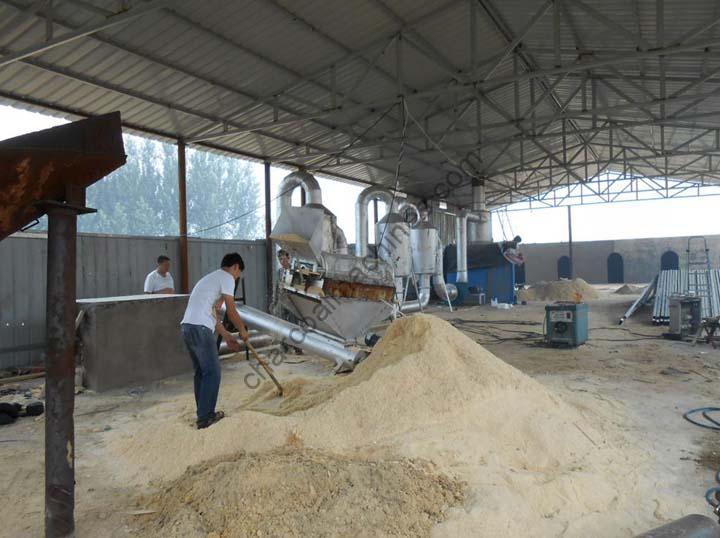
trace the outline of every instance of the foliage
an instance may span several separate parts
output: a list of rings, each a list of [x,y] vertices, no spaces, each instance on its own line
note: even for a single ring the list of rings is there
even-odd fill
[[[126,165],[89,188],[87,194],[87,206],[98,209],[97,213],[79,217],[78,228],[81,232],[137,235],[170,236],[178,234],[177,150],[175,146],[133,136],[124,136],[125,148],[128,157]],[[259,186],[248,162],[203,151],[187,150],[187,165],[188,233],[192,236],[228,239],[251,239],[262,237],[263,216],[261,207]],[[245,213],[249,214],[226,225],[202,232],[197,232],[206,229]]]

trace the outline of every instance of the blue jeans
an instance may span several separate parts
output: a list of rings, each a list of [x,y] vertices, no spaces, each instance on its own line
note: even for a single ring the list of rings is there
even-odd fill
[[[216,342],[213,331],[204,326],[184,323],[180,325],[184,341],[191,357],[195,372],[194,379],[194,392],[197,410],[197,422],[208,420],[214,416],[221,378],[221,370]]]

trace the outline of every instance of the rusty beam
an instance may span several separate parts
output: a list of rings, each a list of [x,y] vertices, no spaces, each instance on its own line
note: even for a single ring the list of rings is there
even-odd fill
[[[48,216],[47,298],[46,317],[47,347],[45,363],[46,373],[45,462],[45,538],[65,538],[74,536],[74,498],[75,480],[74,471],[75,451],[74,428],[75,348],[76,286],[76,235],[78,208],[57,203],[48,202],[42,205]]]

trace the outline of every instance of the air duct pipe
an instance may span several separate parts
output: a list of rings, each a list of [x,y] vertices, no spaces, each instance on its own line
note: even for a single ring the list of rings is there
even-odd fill
[[[308,352],[333,361],[339,369],[346,369],[348,365],[353,365],[360,361],[365,355],[363,351],[353,351],[345,347],[340,343],[329,338],[295,324],[280,319],[256,309],[245,305],[236,305],[239,315],[249,326],[274,336],[289,345],[300,348]]]
[[[322,206],[322,195],[320,187],[314,176],[305,171],[296,171],[286,176],[282,181],[279,188],[280,193],[277,203],[277,215],[280,215],[284,209],[292,206],[292,193],[296,187],[300,187],[305,191],[307,203],[310,204]]]
[[[384,188],[376,186],[370,186],[365,189],[359,194],[356,202],[355,215],[356,240],[355,247],[355,255],[359,257],[366,257],[368,244],[368,204],[373,200],[383,201],[388,207],[388,213],[391,213],[391,206],[393,199],[392,193],[388,190]]]
[[[334,241],[335,253],[344,255],[348,254],[348,244],[343,230],[339,226],[338,227],[334,219],[333,226],[335,238]]]
[[[468,283],[467,257],[467,224],[469,213],[466,209],[461,209],[456,216],[456,256],[457,274],[456,283]]]
[[[467,239],[469,243],[481,242],[488,243],[492,242],[492,222],[490,212],[487,210],[485,184],[484,180],[475,180],[472,185],[472,213],[468,214],[467,235]]]
[[[401,310],[404,313],[409,313],[421,310],[428,306],[430,297],[430,274],[419,274],[418,293],[418,298],[415,300],[406,302],[402,305]]]
[[[433,289],[441,301],[451,302],[455,300],[458,294],[456,286],[450,283],[446,283],[444,279],[443,268],[443,245],[438,236],[438,241],[436,257],[436,271],[432,278],[433,285]]]

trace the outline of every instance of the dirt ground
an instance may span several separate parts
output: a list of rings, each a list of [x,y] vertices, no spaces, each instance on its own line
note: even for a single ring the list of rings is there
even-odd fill
[[[668,496],[683,500],[681,506],[657,507],[655,517],[662,520],[668,512],[712,514],[703,501],[704,491],[713,484],[715,467],[720,465],[720,442],[717,433],[701,429],[684,421],[681,414],[690,408],[716,405],[719,396],[720,352],[702,343],[697,346],[658,338],[665,328],[651,326],[649,310],[642,310],[620,327],[618,321],[635,296],[613,294],[613,286],[600,287],[600,299],[590,302],[590,341],[578,349],[550,349],[539,345],[545,303],[535,303],[499,311],[488,306],[464,307],[453,312],[435,307],[431,312],[450,321],[497,356],[554,390],[565,400],[580,408],[600,410],[598,416],[611,421],[640,445],[652,449],[656,485]],[[76,398],[76,516],[78,537],[115,537],[138,536],[144,515],[138,497],[155,493],[157,484],[140,487],[119,471],[114,453],[109,448],[112,437],[132,435],[149,414],[158,419],[189,413],[192,408],[192,375],[183,375],[148,386],[100,394],[82,393]],[[0,430],[0,504],[4,506],[0,537],[42,536],[43,519],[43,419],[24,418]],[[252,368],[244,361],[224,362],[220,407],[247,400],[254,392],[243,381]],[[289,356],[288,361],[275,369],[280,380],[298,376],[331,376],[331,363],[309,356]],[[508,518],[523,507],[508,507]]]

